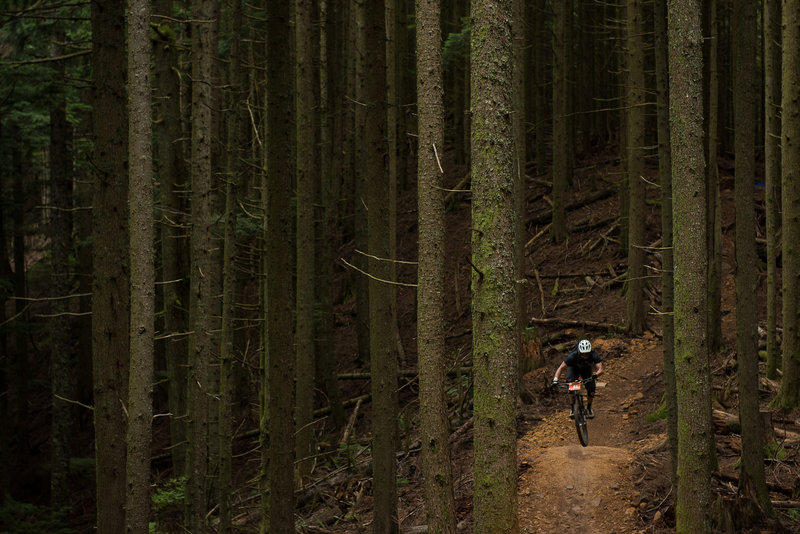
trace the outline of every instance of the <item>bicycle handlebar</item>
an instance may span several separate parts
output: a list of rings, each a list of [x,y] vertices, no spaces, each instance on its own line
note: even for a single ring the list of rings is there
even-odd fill
[[[559,380],[558,382],[553,382],[552,385],[561,388],[568,388],[570,384],[577,382],[583,384],[593,381],[597,379],[597,375],[592,375],[591,377],[582,379],[572,380],[562,380],[564,381]]]

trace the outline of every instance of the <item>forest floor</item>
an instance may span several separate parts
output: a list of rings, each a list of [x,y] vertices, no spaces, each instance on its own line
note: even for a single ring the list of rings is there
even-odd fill
[[[576,167],[568,208],[569,240],[556,245],[548,238],[550,178],[528,169],[524,292],[528,328],[521,363],[524,367],[524,399],[519,406],[517,454],[518,468],[518,508],[520,533],[590,532],[603,534],[664,533],[674,532],[674,500],[670,480],[670,455],[666,445],[666,422],[657,416],[662,410],[663,385],[660,286],[660,212],[656,170],[649,169],[647,216],[647,330],[638,337],[621,333],[627,311],[623,289],[627,263],[619,245],[619,160],[606,153]],[[358,359],[352,281],[357,274],[341,263],[337,283],[335,349],[340,373],[360,373],[340,382],[344,399],[366,398],[363,402],[347,405],[347,438],[321,427],[320,457],[309,480],[297,492],[297,531],[313,534],[351,534],[372,532],[372,512],[370,452],[370,384]],[[468,371],[472,329],[469,300],[470,266],[470,205],[467,193],[453,191],[447,196],[446,311],[448,316],[445,337],[451,367],[464,373],[448,382],[453,480],[459,534],[469,534],[473,531],[471,381]],[[722,210],[722,350],[711,359],[718,467],[712,481],[718,515],[733,518],[741,439],[724,419],[737,416],[735,357],[735,317],[733,271],[733,171],[723,163],[720,167]],[[427,532],[417,430],[416,311],[413,287],[398,288],[398,322],[403,349],[400,359],[401,445],[398,455],[398,516],[401,534]],[[766,465],[768,484],[786,530],[800,533],[800,414],[772,412],[767,405],[776,391],[774,382],[762,381],[762,407],[771,417],[773,439]],[[257,483],[259,465],[257,383],[252,377],[241,386],[243,402],[237,407],[234,531],[258,533],[261,513]],[[550,391],[549,382],[562,359],[580,338],[589,338],[604,360],[605,371],[594,405],[596,417],[589,422],[589,447],[581,447],[568,412],[566,393]],[[417,211],[413,183],[399,197],[397,247],[399,260],[417,260]],[[160,493],[169,495],[168,434],[165,421],[159,421],[155,435],[154,481]],[[80,532],[93,532],[93,483],[87,478],[74,506]],[[181,498],[174,498],[171,507],[156,513],[157,532],[182,532]],[[445,186],[463,192],[467,169],[448,163]],[[398,268],[399,282],[415,283],[415,267],[401,263]],[[763,272],[757,290],[762,328],[765,320],[765,282]],[[775,530],[734,525],[721,531],[760,534]],[[353,243],[347,243],[339,251],[341,258],[351,258]],[[760,238],[764,232],[763,209],[758,211]]]
[[[662,335],[660,316],[660,213],[656,171],[651,168],[648,189],[647,242],[652,246],[647,257],[648,326],[643,335],[634,337],[621,333],[626,311],[623,285],[626,268],[625,255],[619,251],[618,183],[620,176],[619,161],[612,156],[585,163],[576,170],[569,210],[570,240],[560,244],[551,244],[548,233],[549,177],[528,175],[525,298],[530,327],[537,332],[527,345],[524,364],[532,368],[524,377],[527,399],[520,407],[517,458],[519,467],[518,506],[520,531],[535,533],[591,532],[624,534],[674,532],[674,497],[671,493],[670,462],[663,411]],[[455,193],[448,198],[448,292],[446,306],[450,316],[447,343],[454,364],[470,353],[471,327],[468,296],[470,231],[468,198]],[[735,315],[733,273],[733,197],[731,168],[721,165],[723,246],[722,319],[723,349],[712,358],[715,413],[737,416],[735,360]],[[589,447],[581,447],[568,413],[567,395],[550,391],[548,384],[563,356],[583,337],[590,339],[606,363],[594,405],[596,417],[589,422]],[[772,458],[767,459],[767,476],[773,500],[783,503],[778,513],[786,530],[800,533],[800,445],[797,438],[800,427],[798,414],[771,413],[773,427],[781,431],[775,438]],[[468,411],[460,404],[462,391],[455,383],[451,392],[452,456],[459,533],[472,533],[472,429]],[[407,534],[426,532],[419,449],[412,426],[404,431],[404,449],[398,455],[400,531]],[[716,420],[719,470],[712,481],[718,510],[735,507],[737,464],[741,447],[740,437]],[[354,533],[371,531],[371,497],[362,489],[349,492],[350,510],[333,523],[309,528],[308,532]],[[416,200],[404,199],[398,217],[398,250],[403,259],[416,257]],[[415,368],[413,291],[399,292],[399,320],[402,338],[408,341],[406,368]],[[772,533],[768,527],[731,525],[728,532]],[[764,411],[775,392],[774,383],[761,384]],[[411,403],[401,409],[413,418],[415,383],[405,385]],[[763,272],[758,287],[761,326],[765,321]],[[460,173],[455,166],[447,187],[464,190]],[[399,272],[400,281],[413,281],[414,272],[407,267]],[[758,224],[763,238],[763,210]],[[718,515],[733,520],[729,510]]]

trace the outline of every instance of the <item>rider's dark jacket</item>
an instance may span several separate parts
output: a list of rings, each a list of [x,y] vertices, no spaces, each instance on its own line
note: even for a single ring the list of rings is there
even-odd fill
[[[595,350],[591,350],[588,358],[583,358],[577,348],[572,351],[564,358],[564,362],[570,370],[574,368],[578,375],[584,378],[588,378],[594,371],[594,364],[602,362],[602,360],[599,355]]]

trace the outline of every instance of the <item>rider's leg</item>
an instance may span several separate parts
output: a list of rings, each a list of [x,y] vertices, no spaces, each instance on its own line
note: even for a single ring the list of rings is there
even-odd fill
[[[588,381],[585,385],[587,392],[587,410],[589,418],[593,418],[594,416],[592,408],[593,399],[594,399],[596,389],[596,385],[594,381]]]
[[[576,368],[569,366],[567,366],[566,381],[569,382],[579,379],[579,374]],[[573,399],[572,395],[569,395],[570,411],[569,417],[573,419],[574,415]]]

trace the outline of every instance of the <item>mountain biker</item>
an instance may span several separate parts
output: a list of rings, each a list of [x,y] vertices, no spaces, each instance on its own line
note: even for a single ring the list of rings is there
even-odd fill
[[[583,339],[578,344],[564,359],[556,371],[553,380],[553,385],[557,384],[560,374],[565,368],[567,369],[566,380],[571,381],[581,378],[585,379],[590,377],[594,379],[603,373],[603,368],[602,361],[598,353],[592,349],[591,343],[587,339]],[[592,404],[596,388],[595,379],[585,383],[587,394],[587,416],[594,419],[594,414],[592,408]],[[575,417],[571,409],[570,414],[570,418]]]

